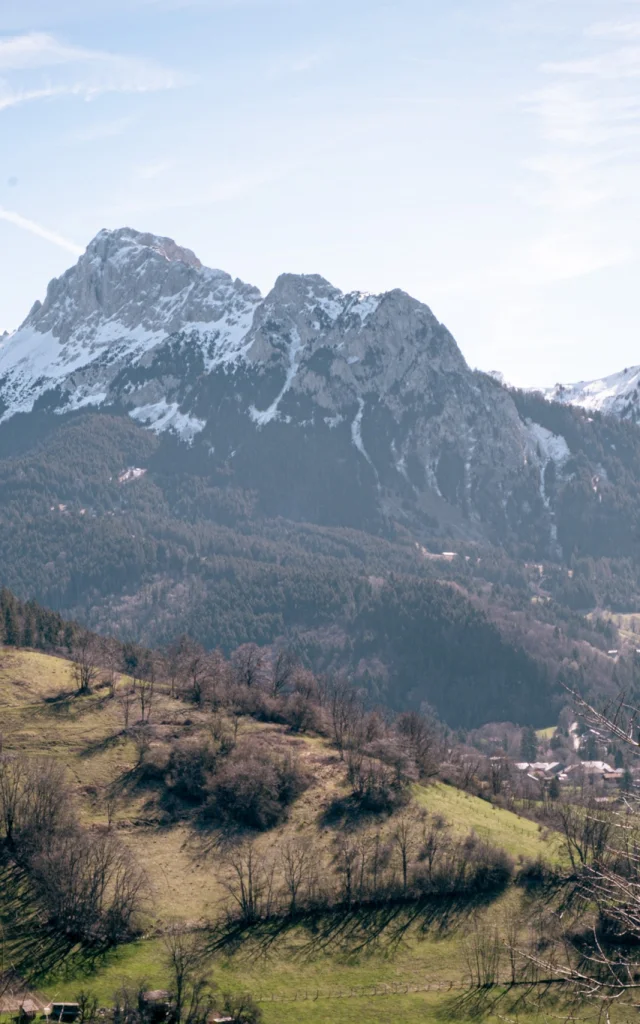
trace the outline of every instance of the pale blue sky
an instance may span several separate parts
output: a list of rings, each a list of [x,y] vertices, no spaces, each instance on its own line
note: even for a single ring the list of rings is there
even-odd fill
[[[281,271],[318,272],[345,290],[380,291],[399,286],[426,302],[452,331],[471,365],[500,370],[516,384],[541,384],[607,373],[640,361],[637,308],[640,255],[640,2],[634,0],[117,0],[0,0],[0,329],[18,326],[51,277],[62,272],[101,227],[129,226],[172,236],[203,259],[267,290]]]

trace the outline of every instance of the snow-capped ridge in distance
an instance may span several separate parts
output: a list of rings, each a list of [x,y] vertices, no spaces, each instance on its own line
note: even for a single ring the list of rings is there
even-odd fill
[[[540,392],[549,400],[578,407],[591,412],[595,411],[635,420],[640,419],[640,366],[632,366],[602,378],[565,384],[558,383],[554,387],[530,389]]]

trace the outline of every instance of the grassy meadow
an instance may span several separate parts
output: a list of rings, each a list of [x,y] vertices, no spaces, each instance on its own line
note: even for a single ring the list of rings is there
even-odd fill
[[[120,837],[134,851],[150,882],[142,939],[110,952],[92,955],[59,942],[42,930],[17,872],[5,871],[0,881],[0,906],[7,957],[50,998],[74,998],[81,988],[92,990],[106,1006],[122,983],[162,988],[166,983],[162,929],[175,920],[203,929],[223,916],[227,895],[224,883],[226,868],[212,836],[186,820],[166,823],[157,791],[136,783],[136,748],[123,734],[122,708],[101,689],[86,697],[76,697],[69,662],[34,652],[0,651],[0,729],[5,750],[56,758],[65,765],[87,826],[104,829],[107,819],[105,793],[116,785],[119,799],[112,819]],[[241,941],[219,940],[211,929],[210,975],[219,989],[249,991],[260,1000],[267,1024],[315,1021],[349,1022],[466,1020],[549,1019],[563,1008],[548,1001],[540,1011],[521,1001],[522,995],[496,989],[473,999],[464,991],[470,936],[475,928],[502,933],[516,911],[527,914],[526,895],[512,886],[502,896],[486,903],[362,914],[356,912],[341,922],[315,921],[304,927],[261,926]],[[310,837],[317,858],[330,858],[336,826],[327,821],[327,808],[343,785],[344,769],[334,749],[320,737],[293,737],[282,727],[241,719],[240,732],[262,732],[276,745],[294,746],[313,782],[293,807],[289,821],[255,840],[265,851],[288,836]],[[452,835],[463,837],[471,831],[507,851],[514,858],[558,857],[557,846],[535,823],[441,783],[415,787],[410,813],[444,820]],[[155,702],[152,720],[157,741],[206,729],[207,714],[161,693]],[[392,830],[393,817],[381,827]]]

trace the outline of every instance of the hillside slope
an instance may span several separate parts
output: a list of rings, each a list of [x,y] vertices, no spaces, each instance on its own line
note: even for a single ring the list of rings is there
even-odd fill
[[[53,757],[65,765],[87,826],[100,833],[107,826],[106,793],[115,786],[119,797],[112,821],[118,835],[144,864],[151,888],[146,910],[147,939],[104,954],[64,947],[34,926],[26,942],[23,927],[15,931],[17,904],[4,901],[25,898],[5,873],[0,891],[0,917],[5,927],[5,947],[21,974],[35,978],[50,998],[75,998],[80,987],[94,991],[104,1006],[123,983],[166,986],[162,932],[172,920],[194,927],[219,919],[227,902],[225,849],[187,820],[167,821],[157,784],[140,776],[134,739],[123,734],[117,700],[108,700],[101,691],[85,697],[74,696],[68,661],[33,652],[4,650],[0,665],[0,710],[4,734],[4,754]],[[219,987],[251,991],[261,999],[266,1021],[319,1021],[329,1013],[335,1021],[372,1020],[383,1008],[385,996],[401,986],[406,994],[392,1004],[409,1024],[453,1006],[468,973],[465,947],[474,928],[465,910],[452,908],[405,919],[396,913],[370,930],[358,917],[333,930],[296,928],[221,947],[211,955],[209,966]],[[289,748],[312,771],[313,783],[293,807],[289,820],[254,841],[263,856],[292,839],[312,842],[317,862],[332,861],[342,826],[327,819],[326,810],[344,787],[344,766],[326,741],[314,736],[293,737],[277,726],[263,726],[243,717],[238,735]],[[447,786],[416,787],[415,802],[402,814],[462,839],[473,828],[480,839],[503,847],[515,857],[555,856],[554,849],[535,824]],[[152,747],[194,741],[208,731],[208,714],[163,695],[154,706]],[[518,893],[513,890],[476,908],[484,927],[494,928],[520,900]],[[398,823],[398,814],[381,820],[382,837],[391,837]]]

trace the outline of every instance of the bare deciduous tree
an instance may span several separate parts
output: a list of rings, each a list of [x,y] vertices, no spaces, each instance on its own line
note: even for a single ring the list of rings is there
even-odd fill
[[[9,846],[13,846],[16,830],[19,825],[24,802],[26,778],[26,762],[22,758],[10,755],[0,755],[0,821],[3,833],[3,837]]]
[[[287,648],[280,648],[277,652],[273,662],[272,671],[272,693],[277,696],[290,688],[293,682],[296,671],[298,667],[298,660],[292,651]]]
[[[346,680],[336,680],[330,689],[330,709],[332,737],[342,760],[345,750],[355,736],[364,713],[358,694]]]
[[[264,668],[264,655],[260,647],[253,643],[249,643],[241,646],[234,652],[231,659],[236,681],[240,685],[249,688],[255,687],[261,682]]]
[[[99,677],[99,670],[98,666],[99,654],[95,638],[88,632],[82,632],[75,635],[72,653],[72,669],[74,681],[76,682],[78,693],[89,694]]]
[[[347,834],[342,834],[337,839],[335,851],[334,864],[338,881],[338,900],[349,909],[361,893],[359,889],[359,880],[363,875],[362,868],[363,848],[356,838]]]
[[[207,949],[202,935],[187,931],[179,925],[174,924],[169,927],[164,937],[165,963],[170,973],[172,1002],[172,1018],[175,1024],[199,1024],[207,1019],[212,1007],[211,989],[207,978],[203,972],[207,957]]]
[[[584,805],[560,801],[553,807],[553,820],[558,830],[564,839],[566,850],[574,870],[589,865],[598,865],[608,851],[614,823],[612,816],[592,801]]]
[[[76,828],[59,834],[45,844],[31,863],[31,872],[41,903],[46,909],[50,922],[65,934],[84,941],[114,944],[130,936],[135,918],[141,908],[146,888],[146,879],[131,854],[117,839],[113,833],[98,833],[90,835]]]
[[[164,665],[166,674],[170,687],[170,695],[173,699],[181,688],[184,680],[186,668],[186,660],[189,652],[190,642],[186,635],[181,635],[169,644],[167,646],[164,651]]]
[[[408,886],[408,875],[409,865],[413,857],[417,844],[418,834],[416,820],[403,813],[398,820],[393,833],[393,841],[399,853],[402,877],[403,892],[406,893]]]
[[[217,649],[209,653],[207,670],[208,674],[211,702],[214,709],[219,707],[225,703],[226,697],[232,681],[232,671],[229,664],[220,650]]]
[[[92,1024],[98,1017],[99,1002],[96,996],[87,990],[83,989],[76,995],[75,1000],[78,1006],[78,1015],[76,1019],[79,1024]]]
[[[110,697],[115,698],[120,675],[122,659],[120,646],[118,642],[112,638],[107,637],[102,639],[99,643],[99,656],[102,667],[102,676],[108,687]]]
[[[422,844],[420,850],[420,860],[427,866],[427,875],[429,882],[433,881],[433,876],[434,866],[440,853],[444,846],[446,839],[443,828],[438,828],[433,824],[424,830],[422,838]]]
[[[188,698],[197,704],[201,704],[204,699],[209,681],[209,657],[201,645],[189,640],[186,649],[184,659],[184,684]]]
[[[236,1024],[259,1024],[263,1019],[263,1014],[260,1007],[249,993],[225,993],[223,1000],[223,1008],[226,1015]]]
[[[270,916],[274,905],[274,865],[263,856],[259,855],[252,843],[246,843],[230,851],[226,858],[228,873],[223,883],[229,895],[233,912],[231,916],[235,917],[245,924],[252,924]]]
[[[122,716],[124,733],[128,731],[130,723],[131,711],[136,699],[136,694],[132,687],[128,686],[118,692],[118,702],[120,706]]]
[[[280,861],[285,893],[288,903],[288,913],[293,914],[297,911],[300,895],[309,889],[309,879],[312,853],[309,843],[299,839],[293,839],[286,842],[280,850]]]
[[[151,664],[148,672],[138,680],[137,692],[140,708],[140,722],[143,724],[148,724],[150,720],[155,694],[155,668]]]
[[[441,758],[441,745],[439,731],[434,720],[426,718],[414,710],[400,715],[396,723],[397,731],[407,745],[409,754],[417,766],[421,778],[429,778],[435,776],[439,769]]]
[[[115,786],[113,783],[105,786],[103,790],[103,804],[107,818],[107,826],[110,830],[112,828],[118,803],[118,794]]]
[[[137,761],[138,767],[142,765],[149,750],[151,745],[151,733],[149,723],[139,723],[131,732],[136,749],[137,755]]]

